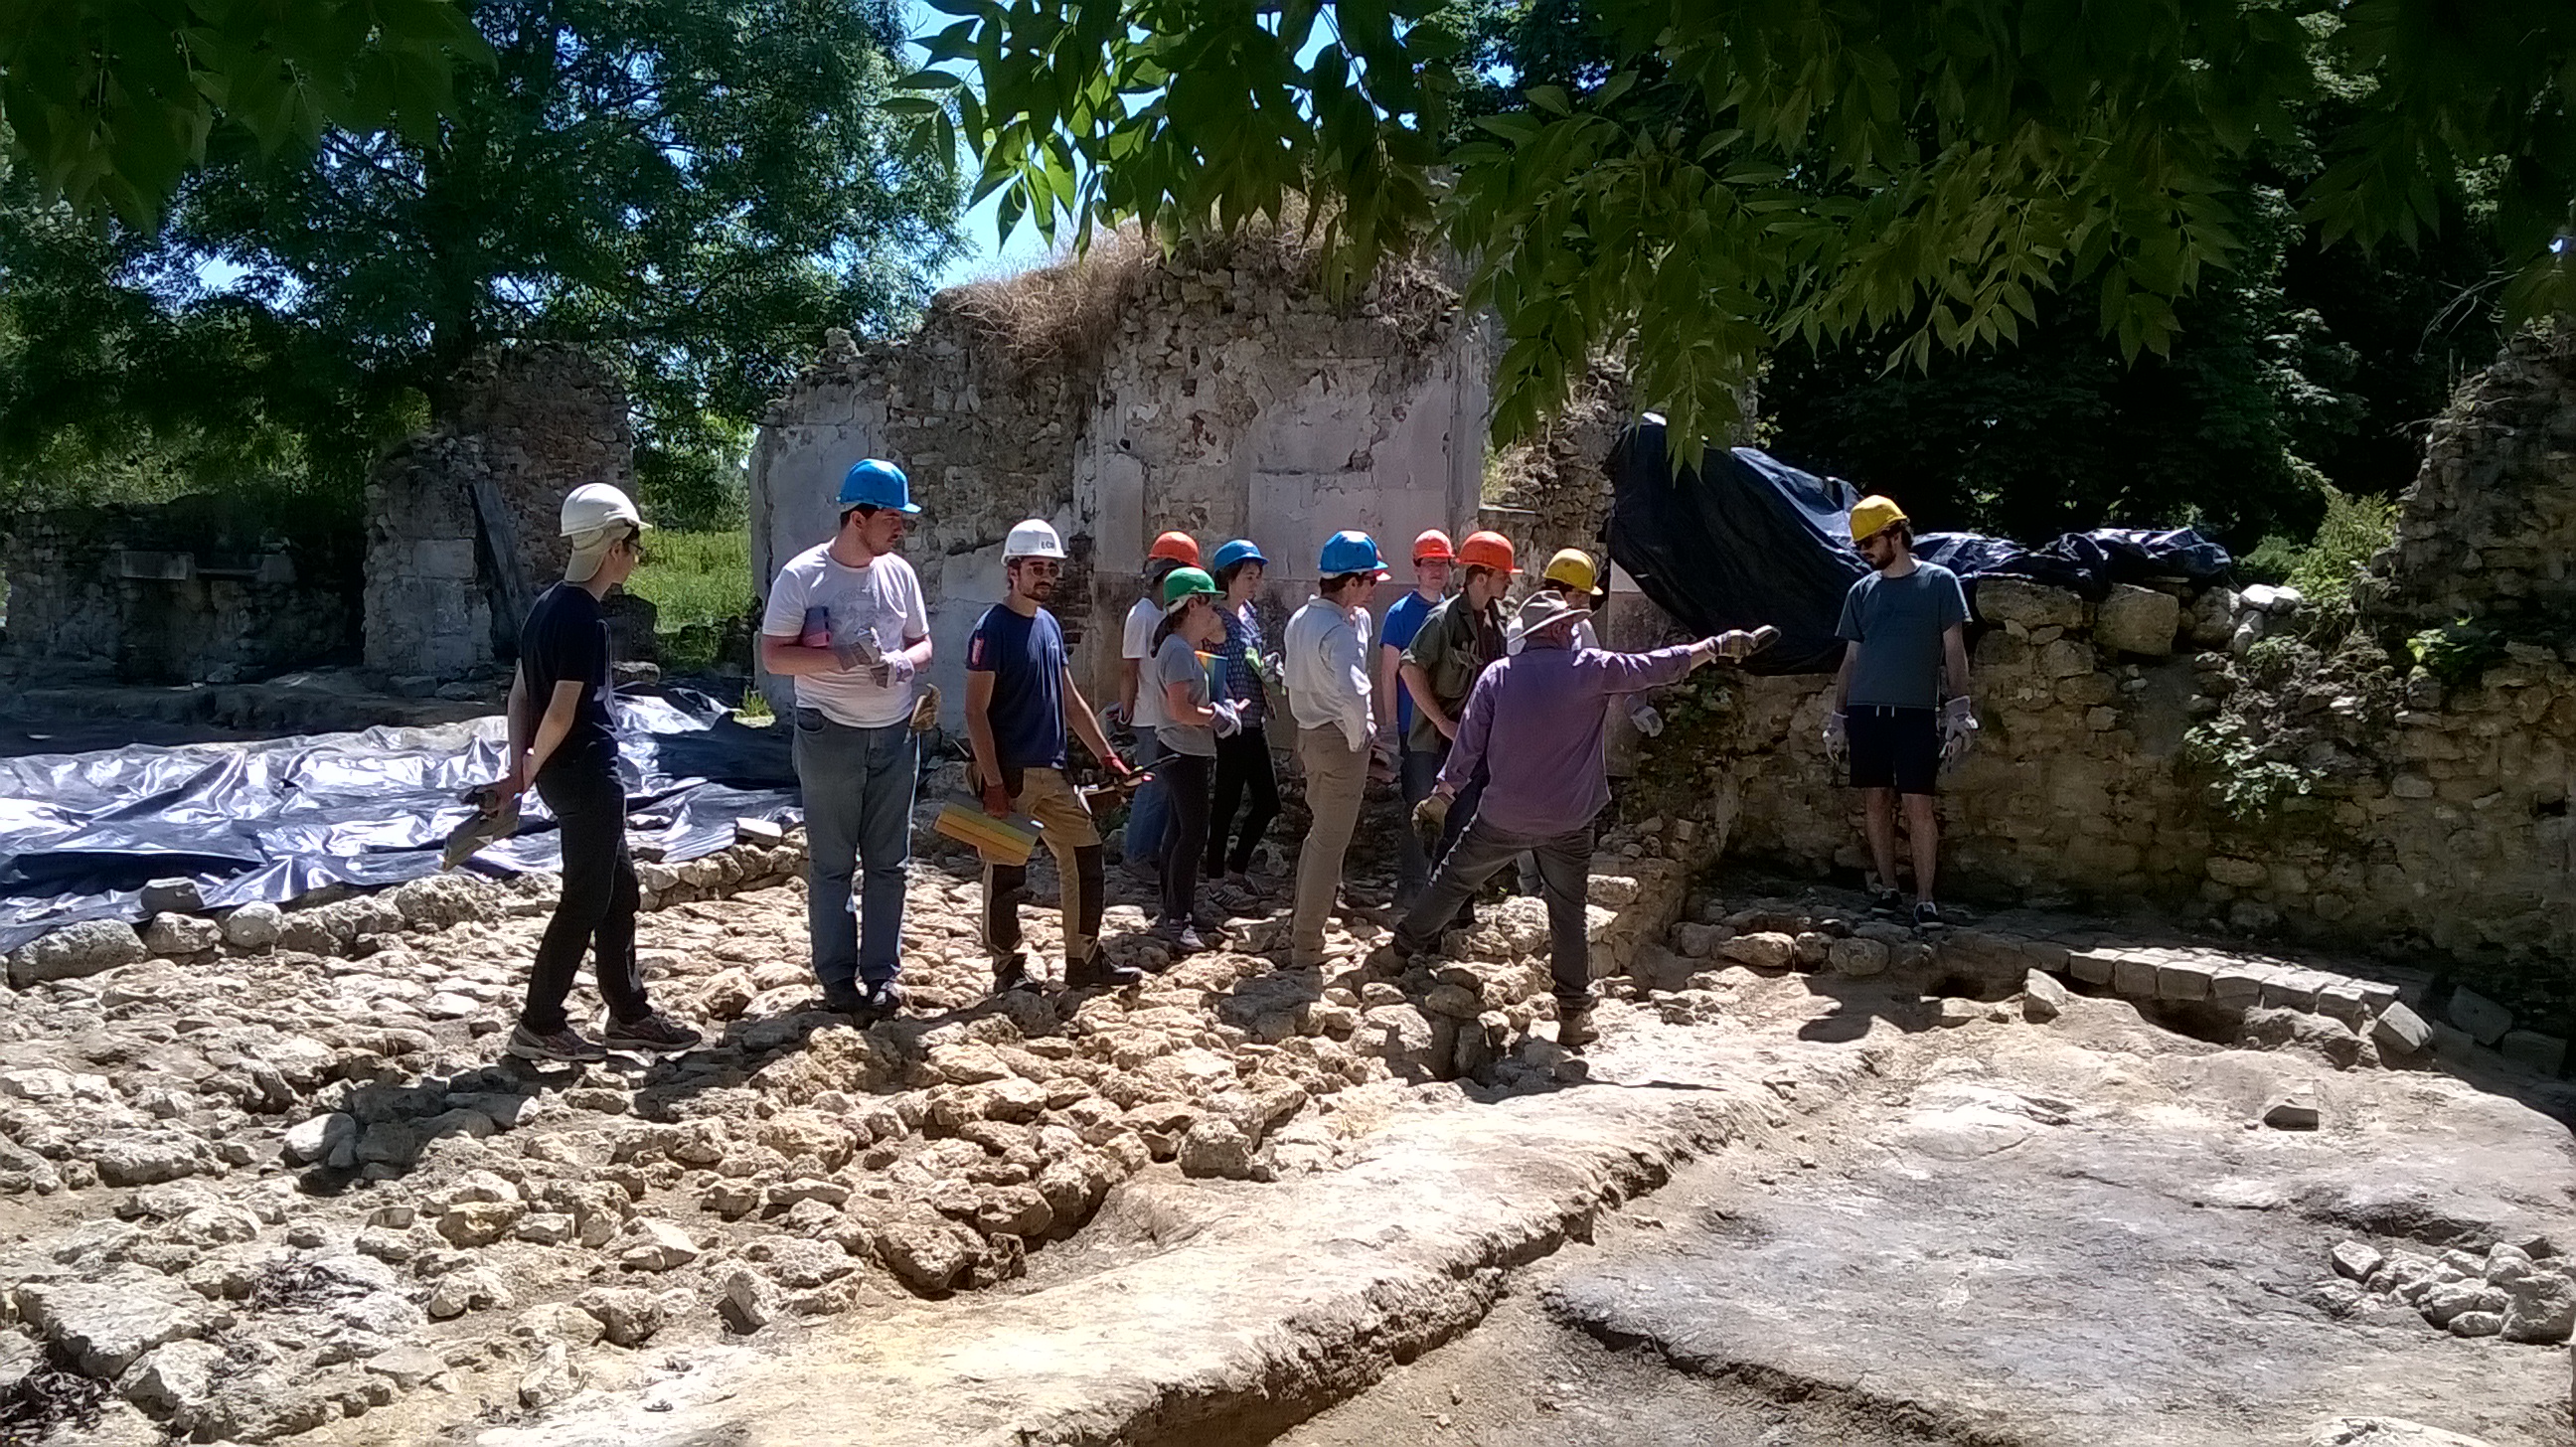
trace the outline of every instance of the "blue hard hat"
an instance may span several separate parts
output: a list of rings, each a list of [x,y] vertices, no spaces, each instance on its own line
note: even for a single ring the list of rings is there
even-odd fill
[[[909,500],[908,477],[900,467],[885,460],[869,458],[855,463],[846,473],[838,495],[838,506],[845,511],[861,505],[895,510],[906,514],[918,514],[923,510]]]
[[[1373,573],[1383,577],[1386,571],[1374,539],[1363,531],[1345,530],[1337,533],[1323,544],[1320,555],[1319,568],[1321,576],[1328,578],[1347,574]]]
[[[1248,561],[1261,564],[1266,568],[1268,561],[1253,542],[1247,539],[1235,539],[1224,544],[1215,551],[1211,569],[1221,570],[1238,563]]]

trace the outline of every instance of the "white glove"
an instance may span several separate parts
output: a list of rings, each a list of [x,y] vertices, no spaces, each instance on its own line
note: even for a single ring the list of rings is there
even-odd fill
[[[1824,747],[1829,760],[1837,766],[1846,763],[1849,756],[1846,715],[1840,711],[1829,714],[1823,736]]]
[[[899,653],[885,657],[870,670],[875,681],[881,686],[892,688],[905,686],[911,682],[916,675],[915,664],[904,654]]]
[[[1972,711],[1970,700],[1962,696],[1950,699],[1944,707],[1942,720],[1944,764],[1955,763],[1969,752],[1980,726]]]
[[[835,643],[832,650],[838,668],[844,671],[875,670],[886,661],[872,631],[860,630],[848,641]]]
[[[1639,733],[1648,738],[1658,737],[1664,729],[1664,722],[1659,712],[1650,705],[1638,704],[1631,709],[1630,718]]]
[[[1231,737],[1240,732],[1242,726],[1238,706],[1233,700],[1217,700],[1210,705],[1214,714],[1212,726],[1217,737]]]

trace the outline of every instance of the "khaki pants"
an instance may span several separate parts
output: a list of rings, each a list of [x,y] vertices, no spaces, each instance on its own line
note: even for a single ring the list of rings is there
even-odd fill
[[[1060,883],[1060,915],[1068,966],[1090,960],[1095,952],[1105,898],[1101,839],[1087,805],[1060,770],[1048,768],[1023,769],[1011,796],[1013,806],[1042,826],[1042,839],[1056,860]],[[985,862],[984,873],[986,945],[999,957],[1018,950],[1022,938],[1017,908],[1026,883],[1027,868]]]
[[[1311,968],[1322,964],[1325,927],[1334,905],[1346,851],[1363,803],[1370,752],[1365,745],[1354,751],[1338,726],[1303,728],[1298,735],[1298,754],[1305,773],[1307,801],[1313,820],[1300,852],[1292,927],[1291,962],[1294,968]]]

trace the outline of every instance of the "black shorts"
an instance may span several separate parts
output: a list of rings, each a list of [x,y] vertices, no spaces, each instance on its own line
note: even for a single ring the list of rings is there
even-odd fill
[[[1934,794],[1942,750],[1937,710],[1930,708],[1900,708],[1854,705],[1845,709],[1851,786],[1858,788],[1893,788],[1902,794]]]

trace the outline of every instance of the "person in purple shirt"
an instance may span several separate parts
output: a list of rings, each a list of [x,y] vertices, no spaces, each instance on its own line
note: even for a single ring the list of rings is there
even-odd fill
[[[1559,1010],[1558,1042],[1570,1047],[1594,1040],[1585,907],[1596,816],[1610,798],[1604,751],[1608,700],[1672,684],[1706,661],[1750,652],[1750,635],[1732,634],[1637,655],[1571,647],[1572,628],[1591,612],[1554,593],[1540,592],[1518,610],[1524,651],[1491,664],[1474,684],[1434,792],[1437,801],[1454,797],[1483,766],[1488,779],[1474,821],[1440,860],[1427,887],[1395,931],[1393,950],[1398,961],[1435,950],[1442,930],[1485,881],[1525,851],[1535,852],[1550,920],[1554,990]]]

